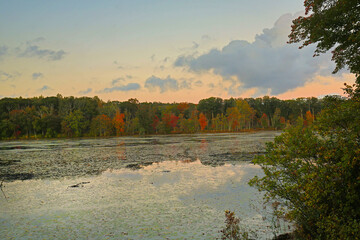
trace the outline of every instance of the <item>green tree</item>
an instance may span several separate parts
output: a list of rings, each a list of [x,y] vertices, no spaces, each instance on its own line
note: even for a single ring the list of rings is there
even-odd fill
[[[143,104],[139,104],[139,105],[136,115],[139,121],[140,127],[144,133],[145,134],[149,134],[154,132],[154,130],[152,126],[154,117],[155,115],[155,111],[150,103],[141,103]]]
[[[0,138],[3,139],[10,138],[12,136],[13,132],[12,130],[13,126],[13,125],[9,119],[3,119],[2,121],[1,119],[0,126]]]
[[[234,130],[232,131],[234,131],[238,130],[239,124],[240,114],[238,108],[234,107],[232,107],[227,109],[227,113],[228,127],[228,131]]]
[[[83,134],[89,123],[86,120],[81,110],[77,110],[73,112],[72,112],[65,117],[61,123],[63,132],[68,136],[72,136],[79,137]]]
[[[255,112],[253,108],[248,104],[248,102],[242,99],[237,99],[236,102],[236,108],[238,109],[240,116],[240,126],[244,128],[247,127],[249,130],[253,118],[255,114]]]
[[[360,13],[360,6],[358,0],[304,0],[305,12],[305,16],[301,16],[294,20],[289,38],[290,43],[302,42],[302,47],[315,43],[316,45],[315,56],[328,51],[332,49],[332,60],[336,62],[336,67],[333,72],[334,73],[347,66],[352,73],[356,74],[358,84],[360,84],[360,29],[359,25]]]
[[[281,112],[280,108],[276,108],[274,113],[272,121],[273,125],[273,126],[275,129],[279,129],[281,126],[280,117],[281,119]]]
[[[223,100],[220,98],[211,97],[209,98],[200,100],[198,104],[197,109],[198,111],[204,113],[207,119],[211,119],[215,117],[218,113],[219,114],[223,113]]]
[[[260,123],[263,129],[264,128],[268,128],[269,126],[269,117],[265,114],[267,113],[263,113],[262,117],[260,119]]]
[[[13,134],[14,137],[17,138],[21,135],[26,131],[27,121],[27,119],[26,114],[24,110],[12,110],[9,115],[9,119],[11,124],[9,126],[11,127]]]
[[[131,119],[126,121],[125,124],[125,131],[126,133],[135,134],[140,132],[141,128],[139,121],[139,118],[137,117]]]

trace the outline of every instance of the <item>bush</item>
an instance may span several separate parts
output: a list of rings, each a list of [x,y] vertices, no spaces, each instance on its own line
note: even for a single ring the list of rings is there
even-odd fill
[[[297,125],[286,130],[271,143],[267,143],[267,155],[257,157],[254,162],[261,166],[265,174],[263,178],[254,177],[249,183],[262,191],[266,191],[265,197],[275,200],[282,200],[282,210],[278,212],[294,223],[301,239],[359,239],[360,233],[360,209],[357,205],[360,201],[360,107],[359,94],[348,87],[347,91],[351,98],[345,101],[331,103],[331,107],[323,111],[318,121],[311,126],[304,126],[303,121],[298,121]]]
[[[240,225],[240,219],[235,216],[235,213],[228,210],[226,210],[225,213],[226,220],[225,221],[226,225],[225,228],[220,231],[222,234],[221,240],[228,240],[226,239],[233,240],[243,240],[256,239],[256,233],[247,231],[244,227]]]

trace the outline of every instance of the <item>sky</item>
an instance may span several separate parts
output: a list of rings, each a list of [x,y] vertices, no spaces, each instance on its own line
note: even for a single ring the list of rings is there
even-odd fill
[[[313,58],[314,45],[298,50],[299,45],[286,43],[292,19],[303,14],[303,0],[258,0],[254,1],[240,0],[130,0],[126,1],[118,0],[97,1],[91,0],[61,1],[29,0],[0,0],[0,97],[16,97],[53,96],[59,93],[64,96],[97,96],[106,101],[111,100],[125,101],[131,98],[136,98],[141,102],[197,102],[202,99],[210,97],[228,98],[273,96],[283,99],[291,99],[301,97],[319,97],[329,94],[342,94],[343,83],[353,84],[355,77],[346,70],[332,76],[333,64],[330,53]]]

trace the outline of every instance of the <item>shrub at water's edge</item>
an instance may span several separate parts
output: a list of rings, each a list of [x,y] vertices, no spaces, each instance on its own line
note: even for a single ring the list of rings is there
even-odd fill
[[[297,234],[303,239],[357,239],[360,235],[360,210],[357,206],[360,201],[360,107],[359,94],[350,87],[346,87],[350,97],[347,101],[341,102],[333,101],[313,125],[305,126],[302,121],[287,130],[281,135],[275,138],[274,143],[267,143],[267,154],[256,158],[254,162],[261,166],[265,174],[263,178],[254,177],[249,184],[265,192],[268,199],[281,199],[282,210],[277,213],[295,224]]]

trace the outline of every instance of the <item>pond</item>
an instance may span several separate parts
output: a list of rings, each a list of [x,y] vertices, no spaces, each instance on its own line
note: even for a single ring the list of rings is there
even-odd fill
[[[124,137],[101,139],[83,139],[19,141],[0,142],[0,180],[4,179],[3,188],[4,194],[0,192],[0,239],[216,239],[222,235],[218,232],[225,226],[224,210],[233,210],[241,219],[242,223],[257,232],[260,239],[272,238],[271,221],[267,217],[261,201],[261,194],[247,185],[249,179],[262,173],[260,168],[251,163],[252,157],[265,152],[265,142],[272,141],[280,132],[266,132],[250,133],[177,135],[140,137]]]

